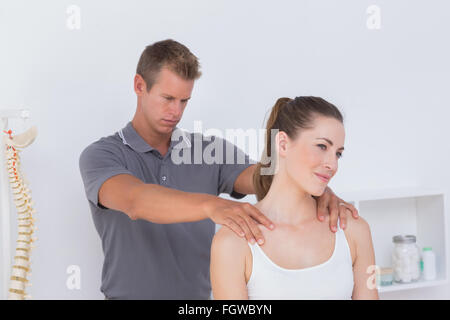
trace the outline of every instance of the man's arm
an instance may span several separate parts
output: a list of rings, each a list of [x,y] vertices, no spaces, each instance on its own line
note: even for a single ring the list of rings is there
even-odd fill
[[[235,181],[234,188],[235,191],[239,193],[248,195],[249,194],[255,194],[255,191],[253,183],[253,177],[256,167],[256,165],[252,165],[247,168],[243,170],[241,174],[239,175]]]
[[[134,176],[127,174],[120,174],[106,180],[99,190],[99,203],[105,207],[125,213],[133,220],[141,219],[163,224],[167,223],[188,222],[196,221],[208,218],[205,210],[201,210],[204,203],[212,200],[213,196],[205,194],[184,192],[154,184],[146,184]]]
[[[120,174],[110,178],[103,183],[99,190],[99,203],[105,207],[123,212],[133,220],[140,219],[162,224],[197,221],[209,218],[218,224],[227,226],[240,236],[245,236],[248,241],[263,239],[262,234],[256,223],[260,223],[269,228],[273,223],[255,207],[247,203],[229,200],[206,194],[185,192],[153,184],[146,184],[134,176],[127,174]]]

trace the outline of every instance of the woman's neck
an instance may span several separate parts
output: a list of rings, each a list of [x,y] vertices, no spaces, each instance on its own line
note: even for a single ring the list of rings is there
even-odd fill
[[[267,195],[260,201],[255,206],[276,224],[280,224],[294,226],[299,226],[314,219],[315,219],[317,210],[316,200],[312,197],[312,195],[305,191],[288,176],[280,172],[275,175]]]

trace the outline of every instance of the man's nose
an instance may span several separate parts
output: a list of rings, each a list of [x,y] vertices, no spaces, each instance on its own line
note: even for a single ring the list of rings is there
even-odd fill
[[[183,105],[181,101],[176,101],[176,100],[172,102],[170,106],[170,110],[171,114],[178,118],[180,116],[181,116],[183,109]]]

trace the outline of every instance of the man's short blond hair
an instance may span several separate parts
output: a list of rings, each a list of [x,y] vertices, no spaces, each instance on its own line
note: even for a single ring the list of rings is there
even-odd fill
[[[166,67],[184,79],[189,80],[196,80],[201,76],[199,60],[187,47],[180,43],[171,39],[167,39],[147,46],[142,53],[137,66],[136,73],[142,76],[146,83],[147,87],[147,91],[149,91],[156,80],[161,68]]]

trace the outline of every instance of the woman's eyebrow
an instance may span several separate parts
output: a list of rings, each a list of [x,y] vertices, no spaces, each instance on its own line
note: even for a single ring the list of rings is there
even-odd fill
[[[322,138],[315,138],[318,139],[322,139],[326,141],[332,146],[333,146],[333,142],[330,140],[326,138],[320,137]],[[344,150],[344,147],[342,147],[337,150]]]

